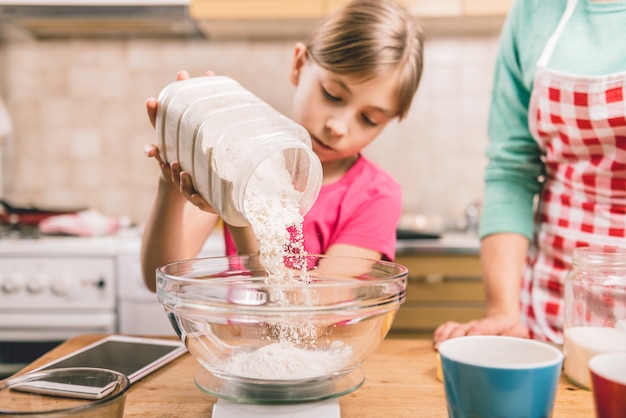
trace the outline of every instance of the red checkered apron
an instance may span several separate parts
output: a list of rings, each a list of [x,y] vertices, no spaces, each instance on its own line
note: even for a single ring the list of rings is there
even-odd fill
[[[547,44],[538,62],[530,103],[529,116],[530,131],[544,153],[546,169],[545,184],[538,205],[535,236],[522,282],[521,310],[533,338],[562,344],[563,310],[563,283],[571,264],[572,250],[576,247],[589,245],[626,247],[626,119],[626,71],[602,76],[582,76],[550,70],[546,66],[563,29],[576,7],[578,1],[570,0],[562,18]]]

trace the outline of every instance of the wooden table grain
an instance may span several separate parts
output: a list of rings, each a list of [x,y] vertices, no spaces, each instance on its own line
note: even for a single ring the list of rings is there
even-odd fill
[[[339,399],[342,418],[446,418],[447,414],[443,384],[436,379],[436,355],[432,348],[431,341],[426,339],[400,339],[386,338],[380,346],[362,365],[366,380],[361,388]],[[199,390],[194,383],[194,375],[201,365],[188,353],[133,384],[127,397],[124,417],[211,417],[213,406],[217,399]],[[577,388],[562,377],[558,390],[553,418],[590,418],[594,416],[593,400],[591,392]],[[20,372],[26,372],[102,338],[104,335],[83,335],[71,339],[47,353]]]

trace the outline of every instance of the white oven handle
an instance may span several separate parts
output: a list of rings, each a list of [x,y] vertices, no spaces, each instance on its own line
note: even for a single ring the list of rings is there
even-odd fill
[[[68,314],[53,314],[49,313],[43,314],[21,313],[0,313],[0,341],[41,341],[55,339],[64,339],[82,333],[114,333],[116,328],[116,318],[114,313],[103,312],[83,314],[78,313]]]

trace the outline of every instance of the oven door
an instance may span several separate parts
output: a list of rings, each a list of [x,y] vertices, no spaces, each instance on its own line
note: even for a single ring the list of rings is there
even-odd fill
[[[0,313],[0,365],[0,379],[10,376],[67,339],[80,334],[103,333],[114,333],[116,328],[116,318],[113,312],[75,312],[71,313]]]

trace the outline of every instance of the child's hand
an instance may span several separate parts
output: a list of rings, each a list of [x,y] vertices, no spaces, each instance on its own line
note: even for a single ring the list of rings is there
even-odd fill
[[[156,98],[155,97],[151,97],[147,99],[146,104],[147,113],[151,124],[153,128],[156,127],[156,118],[158,102]]]
[[[193,182],[191,175],[186,171],[182,171],[179,162],[172,162],[170,165],[171,173],[173,182],[178,185],[180,191],[185,197],[185,198],[195,206],[204,211],[214,213],[218,213],[213,207],[209,205],[199,193],[194,189]]]
[[[147,157],[156,159],[161,169],[162,177],[166,180],[171,178],[171,172],[169,163],[165,162],[162,158],[160,153],[159,148],[156,144],[149,144],[144,147],[144,153]]]
[[[146,102],[146,106],[147,112],[151,125],[155,127],[158,102],[155,97],[149,97]],[[189,79],[189,75],[187,71],[183,70],[177,73],[176,80],[179,81]],[[214,72],[208,71],[204,74],[209,75],[214,75]]]
[[[143,149],[146,156],[157,160],[161,169],[161,175],[164,180],[180,191],[186,199],[201,210],[213,213],[217,213],[202,197],[194,188],[191,175],[187,172],[182,170],[178,162],[165,162],[161,157],[158,146],[154,144],[149,144]],[[158,103],[156,97],[149,97],[146,102],[146,109],[151,125],[155,128]],[[189,79],[189,73],[183,70],[177,73],[176,80],[179,81]],[[211,71],[206,71],[204,75],[209,76],[216,75]]]
[[[174,162],[168,163],[163,160],[160,154],[158,146],[154,144],[149,144],[144,148],[144,152],[147,157],[156,159],[159,164],[163,181],[173,186],[171,187],[179,190],[182,195],[195,206],[204,211],[213,213],[217,213],[202,197],[194,188],[191,176],[188,172],[182,171],[179,162]]]

